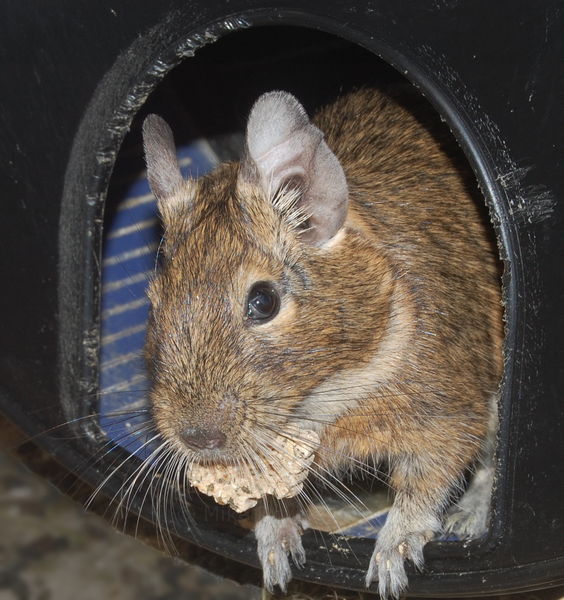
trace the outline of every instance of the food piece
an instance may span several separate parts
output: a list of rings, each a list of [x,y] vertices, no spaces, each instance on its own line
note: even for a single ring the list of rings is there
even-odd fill
[[[214,498],[217,503],[230,506],[235,511],[241,513],[255,506],[260,498],[269,494],[279,499],[293,497],[300,493],[317,449],[320,443],[318,434],[311,430],[294,429],[282,432],[270,450],[273,455],[274,465],[262,461],[261,469],[245,464],[218,464],[208,465],[194,464],[189,468],[188,477],[190,484],[201,492]]]

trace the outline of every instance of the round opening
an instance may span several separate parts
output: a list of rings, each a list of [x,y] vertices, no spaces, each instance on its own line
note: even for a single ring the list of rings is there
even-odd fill
[[[102,276],[99,425],[109,444],[123,449],[122,458],[108,465],[106,476],[122,481],[117,487],[126,499],[119,502],[119,508],[141,507],[164,496],[167,502],[166,512],[171,514],[170,526],[182,535],[182,520],[188,528],[194,526],[193,518],[183,514],[185,503],[190,502],[190,511],[203,511],[208,526],[224,529],[227,521],[243,529],[249,527],[247,519],[216,505],[211,499],[179,485],[175,498],[157,482],[166,472],[166,464],[153,464],[156,453],[155,429],[147,395],[149,384],[143,353],[149,307],[146,288],[158,265],[163,233],[155,201],[146,178],[140,126],[148,113],[163,115],[174,131],[179,165],[184,176],[196,178],[209,173],[220,163],[240,159],[243,150],[246,121],[251,106],[262,93],[272,90],[286,90],[295,95],[311,115],[349,91],[365,87],[382,89],[392,85],[407,85],[406,80],[386,63],[360,47],[329,34],[307,29],[284,27],[264,27],[232,33],[201,49],[167,74],[137,113],[118,154],[108,193],[104,221]],[[313,529],[349,537],[375,538],[384,522],[392,499],[388,493],[385,473],[379,473],[377,463],[374,469],[363,476],[355,475],[312,495],[312,504],[308,517]],[[445,129],[437,113],[429,126]],[[483,218],[487,220],[487,212],[482,201]],[[155,519],[163,519],[163,513],[155,513]]]

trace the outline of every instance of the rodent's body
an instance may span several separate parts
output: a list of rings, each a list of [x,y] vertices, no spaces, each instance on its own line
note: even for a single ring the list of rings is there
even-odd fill
[[[460,457],[454,476],[473,458],[488,426],[491,396],[497,392],[502,368],[502,328],[499,266],[491,234],[480,206],[468,166],[463,164],[446,129],[430,131],[424,126],[433,121],[428,107],[412,95],[410,110],[404,107],[405,98],[367,91],[344,97],[322,112],[315,121],[344,169],[349,187],[349,211],[345,227],[358,232],[375,247],[375,256],[383,257],[393,280],[390,286],[390,309],[376,331],[363,329],[366,347],[354,367],[323,382],[321,389],[327,399],[331,389],[350,387],[350,402],[359,404],[354,413],[342,417],[324,433],[324,447],[333,446],[327,456],[338,456],[338,450],[346,446],[345,456],[388,458],[402,452],[451,451]],[[356,393],[354,380],[372,386],[366,399]],[[356,285],[365,283],[360,272]],[[362,303],[351,310],[363,311]],[[309,404],[315,410],[315,396]]]
[[[261,96],[251,114],[247,134],[247,153],[241,164],[227,164],[199,182],[182,182],[174,160],[170,134],[153,122],[145,131],[149,178],[159,204],[165,228],[164,265],[150,289],[152,311],[147,344],[155,419],[165,439],[192,459],[206,461],[268,461],[268,437],[290,422],[318,432],[322,441],[314,464],[323,477],[371,461],[387,460],[397,496],[370,563],[367,583],[379,577],[381,593],[396,595],[406,586],[404,558],[422,564],[422,548],[432,532],[439,532],[442,512],[466,468],[477,458],[492,420],[491,399],[496,393],[502,367],[502,331],[500,285],[495,251],[467,175],[451,154],[449,135],[427,130],[426,107],[416,101],[415,114],[403,107],[403,96],[366,89],[343,97],[316,116],[313,127],[293,97],[280,92]],[[278,515],[257,511],[256,533],[267,586],[285,585],[289,577],[288,551],[298,564],[304,559],[298,534],[304,518],[298,509],[292,518],[289,502]],[[280,296],[280,310],[270,321],[256,322],[245,318],[250,288],[262,281],[270,282]]]

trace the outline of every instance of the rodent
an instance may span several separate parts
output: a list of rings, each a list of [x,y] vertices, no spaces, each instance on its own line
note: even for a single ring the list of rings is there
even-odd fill
[[[269,435],[290,423],[319,432],[321,443],[309,476],[332,477],[366,463],[387,462],[395,498],[368,565],[366,585],[378,581],[380,595],[397,597],[408,585],[404,560],[422,567],[424,544],[442,529],[446,511],[466,469],[481,458],[480,476],[447,517],[447,528],[466,536],[481,535],[487,526],[487,506],[493,471],[491,453],[496,414],[495,401],[502,370],[502,304],[496,248],[475,197],[473,178],[453,153],[450,132],[428,126],[426,104],[402,88],[385,90],[363,89],[342,96],[311,119],[292,94],[276,90],[262,95],[255,103],[248,118],[244,156],[195,181],[184,181],[177,166],[172,131],[162,119],[151,114],[143,125],[148,177],[163,221],[162,266],[148,289],[151,307],[146,346],[154,419],[163,438],[187,461],[267,461]],[[276,509],[271,501],[254,510],[256,537],[266,588],[285,587],[291,577],[289,555],[299,567],[306,560],[300,537],[307,524],[300,503],[287,501]]]

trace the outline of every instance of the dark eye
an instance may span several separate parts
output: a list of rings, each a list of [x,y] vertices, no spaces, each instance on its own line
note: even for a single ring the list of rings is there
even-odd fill
[[[273,285],[267,282],[258,282],[253,285],[249,293],[247,303],[247,318],[259,322],[268,321],[276,316],[280,307],[280,298],[278,292],[274,289]]]

